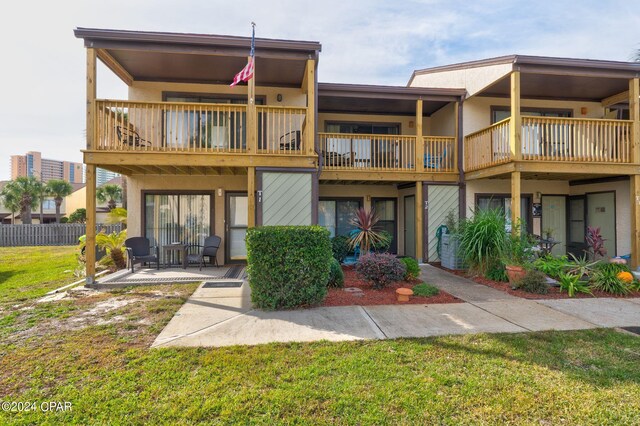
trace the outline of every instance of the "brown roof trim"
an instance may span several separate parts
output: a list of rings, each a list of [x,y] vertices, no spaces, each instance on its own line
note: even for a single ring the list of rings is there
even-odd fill
[[[419,100],[458,101],[466,96],[466,89],[408,87],[402,86],[391,86],[352,84],[330,83],[318,83],[318,92],[319,96],[351,97],[364,98],[374,97],[379,98]]]
[[[122,42],[176,45],[239,48],[249,48],[251,39],[250,37],[185,33],[156,32],[87,28],[78,27],[74,31],[75,36],[85,40],[85,45],[91,47],[92,42],[102,42],[101,46],[105,46],[104,42],[115,42],[119,45]],[[321,50],[321,43],[313,41],[304,41],[255,38],[256,49],[309,53],[314,55]]]
[[[640,76],[640,63],[636,62],[629,62],[591,59],[582,59],[538,56],[520,55],[509,55],[507,56],[497,57],[442,66],[414,70],[407,85],[410,86],[416,76],[426,74],[465,69],[512,63],[516,68],[520,65],[524,66],[521,70],[525,72],[528,70],[532,71],[539,70],[544,67],[569,69],[574,68],[583,70],[585,69],[603,71],[610,71],[622,73],[629,77]],[[534,66],[529,68],[526,66]]]

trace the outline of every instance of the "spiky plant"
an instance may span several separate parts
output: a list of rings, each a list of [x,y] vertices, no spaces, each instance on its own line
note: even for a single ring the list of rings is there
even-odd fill
[[[63,180],[57,179],[53,179],[48,181],[45,187],[45,193],[53,197],[54,198],[56,213],[56,223],[60,223],[60,210],[63,199],[72,193],[73,189],[72,185],[68,182]]]
[[[96,235],[96,243],[100,248],[104,249],[113,261],[117,269],[124,269],[126,265],[122,249],[127,236],[126,230],[116,233],[106,234],[102,232]]]
[[[106,222],[110,224],[117,224],[119,223],[125,225],[127,224],[127,209],[119,207],[121,208],[116,207],[110,211],[107,215]]]
[[[368,211],[363,208],[360,208],[355,211],[349,223],[357,228],[356,230],[350,238],[350,243],[352,250],[359,246],[361,255],[369,252],[372,246],[381,243],[383,238],[377,225],[379,218],[373,209]]]
[[[587,231],[585,239],[589,252],[593,255],[593,260],[597,260],[597,256],[603,257],[606,255],[607,251],[605,247],[605,243],[606,239],[604,239],[601,233],[600,227],[587,226]]]

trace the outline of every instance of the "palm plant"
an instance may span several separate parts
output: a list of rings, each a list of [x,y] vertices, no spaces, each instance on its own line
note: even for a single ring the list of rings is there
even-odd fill
[[[122,200],[122,190],[121,186],[113,184],[107,184],[97,188],[96,197],[98,201],[102,203],[107,202],[107,207],[111,210],[117,207],[117,202]]]
[[[119,223],[125,225],[127,224],[127,210],[124,208],[114,208],[107,214],[106,223],[111,224],[117,224]]]
[[[12,214],[12,224],[16,223],[15,222],[15,213],[20,210],[19,198],[18,194],[5,186],[0,193],[0,199],[2,203]]]
[[[11,197],[15,197],[19,206],[21,218],[23,224],[32,224],[32,217],[31,213],[33,209],[37,207],[42,193],[42,183],[36,178],[32,176],[28,177],[19,177],[14,180],[7,183],[3,189],[3,193],[8,192],[12,193]]]
[[[69,195],[73,192],[73,188],[69,182],[62,180],[54,179],[47,182],[46,187],[46,193],[54,198],[56,211],[56,223],[60,223],[60,210],[63,199]]]
[[[352,250],[359,246],[361,255],[369,252],[372,246],[381,243],[383,238],[377,225],[379,218],[373,209],[367,211],[363,208],[360,208],[355,211],[353,216],[350,220],[350,224],[356,227],[350,238],[350,243]]]
[[[123,269],[127,267],[122,249],[127,236],[126,230],[116,233],[106,234],[102,232],[96,235],[96,243],[100,248],[104,249],[111,258],[117,269]]]

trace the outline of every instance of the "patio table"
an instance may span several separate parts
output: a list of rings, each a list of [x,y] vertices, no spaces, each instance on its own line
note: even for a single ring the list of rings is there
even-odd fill
[[[165,268],[169,267],[170,265],[169,259],[173,256],[169,257],[171,253],[178,253],[180,260],[181,258],[182,268],[185,269],[187,268],[187,244],[178,243],[176,244],[171,244],[163,246],[163,249],[165,261]]]

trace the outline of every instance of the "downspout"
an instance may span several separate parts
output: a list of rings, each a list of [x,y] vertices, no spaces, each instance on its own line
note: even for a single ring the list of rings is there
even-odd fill
[[[318,167],[316,173],[316,178],[314,183],[315,189],[315,199],[312,203],[312,224],[317,225],[318,223],[318,214],[319,192],[319,181],[323,166],[323,157],[319,148],[318,127],[318,111],[319,107],[318,102],[318,73],[319,51],[316,50],[315,55],[314,68],[315,66],[314,79],[314,101],[315,109],[313,113],[315,126],[314,131],[314,151],[318,157]]]
[[[457,143],[459,156],[458,156],[459,184],[459,221],[466,217],[466,187],[464,167],[464,150],[463,119],[463,104],[465,95],[461,95],[458,105],[458,109],[457,113],[458,121],[456,124],[457,128],[458,139]]]

